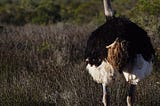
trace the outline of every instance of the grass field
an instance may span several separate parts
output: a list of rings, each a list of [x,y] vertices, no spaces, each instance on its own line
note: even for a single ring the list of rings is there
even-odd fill
[[[85,69],[85,64],[83,58],[87,39],[90,33],[95,29],[95,25],[81,25],[83,26],[69,25],[60,23],[56,25],[41,26],[29,25],[19,27],[11,26],[5,26],[1,28],[0,33],[0,106],[14,106],[12,105],[21,106],[36,106],[78,106],[102,106],[101,100],[102,98],[102,88],[100,84],[95,83]],[[136,93],[135,106],[159,106],[160,104],[160,50],[158,46],[160,43],[156,40],[157,42],[153,39],[160,39],[152,37],[152,41],[156,50],[156,57],[154,65],[154,69],[151,75],[144,80],[140,82],[137,88]],[[118,83],[115,84],[109,89],[111,93],[111,106],[126,106],[126,97],[128,90],[127,91],[128,86],[121,74],[121,78],[118,79]]]

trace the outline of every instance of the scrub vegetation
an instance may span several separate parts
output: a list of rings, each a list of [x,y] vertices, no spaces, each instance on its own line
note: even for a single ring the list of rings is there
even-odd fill
[[[24,106],[22,105],[30,106],[71,106],[102,106],[102,92],[101,85],[94,82],[91,77],[85,69],[84,54],[87,39],[92,31],[105,21],[103,14],[102,2],[95,0],[24,0],[1,0],[0,3],[0,106]],[[160,18],[159,14],[160,10],[159,6],[160,2],[159,0],[113,0],[113,8],[117,10],[116,13],[117,16],[122,16],[124,15],[129,18],[147,31],[150,37],[156,51],[156,55],[154,63],[154,68],[152,74],[140,82],[136,90],[136,95],[135,102],[136,106],[159,106],[160,102],[160,28]],[[111,106],[126,106],[127,84],[121,74],[118,80],[119,83],[114,84],[110,89],[111,93]]]

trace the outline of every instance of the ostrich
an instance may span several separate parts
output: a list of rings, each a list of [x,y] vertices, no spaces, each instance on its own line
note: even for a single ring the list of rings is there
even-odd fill
[[[145,31],[137,25],[126,18],[122,17],[115,17],[112,9],[110,0],[103,0],[104,5],[104,9],[106,18],[106,22],[102,25],[92,32],[88,39],[86,48],[85,52],[86,68],[95,81],[102,84],[103,92],[103,96],[102,101],[104,105],[104,106],[109,105],[109,92],[107,91],[107,87],[112,85],[115,81],[117,73],[123,74],[127,82],[129,83],[130,87],[129,92],[127,98],[127,105],[129,106],[133,106],[134,100],[134,93],[136,86],[140,80],[144,79],[145,77],[151,73],[152,67],[152,63],[154,58],[155,52],[146,31]]]

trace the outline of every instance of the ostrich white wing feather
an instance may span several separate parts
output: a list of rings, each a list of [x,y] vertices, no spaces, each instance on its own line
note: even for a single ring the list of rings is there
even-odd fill
[[[95,65],[88,64],[86,67],[89,72],[89,74],[93,77],[93,81],[94,80],[98,83],[106,83],[104,84],[109,85],[114,81],[115,77],[115,72],[111,64],[110,64],[106,61],[102,61],[101,66],[100,64],[97,68]]]
[[[141,54],[137,54],[137,55],[134,61],[133,67],[131,68],[128,67],[126,68],[125,69],[123,72],[124,75],[126,80],[127,81],[132,84],[137,85],[139,81],[143,79],[151,73],[152,67],[152,63],[151,61],[149,62],[145,60],[144,59],[142,55]]]

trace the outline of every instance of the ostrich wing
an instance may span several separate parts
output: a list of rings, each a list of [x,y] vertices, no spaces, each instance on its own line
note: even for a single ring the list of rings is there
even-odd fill
[[[130,57],[129,44],[129,42],[125,40],[117,38],[111,45],[105,47],[108,49],[107,60],[113,67],[116,71],[117,70],[121,73],[123,69],[129,61]]]

